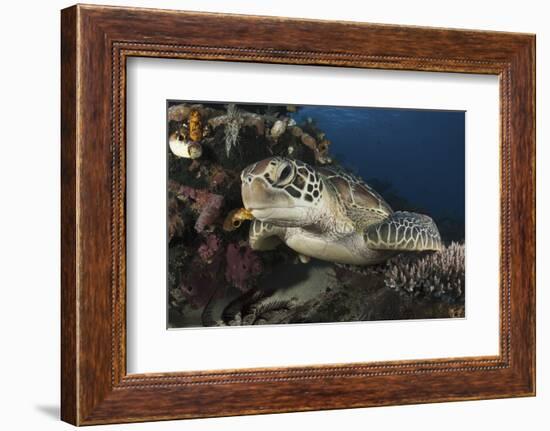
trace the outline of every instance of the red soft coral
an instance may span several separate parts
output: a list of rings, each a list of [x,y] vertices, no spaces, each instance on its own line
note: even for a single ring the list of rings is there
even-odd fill
[[[227,247],[226,256],[226,267],[225,276],[227,281],[242,291],[246,291],[249,289],[251,282],[261,274],[263,268],[261,260],[259,257],[248,245],[244,246],[240,246],[237,244],[231,244]]]

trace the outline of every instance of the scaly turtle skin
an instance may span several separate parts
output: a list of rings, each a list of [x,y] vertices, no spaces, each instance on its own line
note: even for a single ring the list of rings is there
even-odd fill
[[[270,250],[283,242],[301,255],[337,263],[357,265],[371,265],[380,263],[402,251],[441,250],[441,236],[434,222],[429,216],[409,212],[393,211],[380,195],[369,186],[354,176],[325,167],[314,168],[300,161],[278,157],[274,157],[252,164],[241,172],[242,188],[242,197],[245,208],[251,212],[255,220],[251,223],[249,241],[254,250]]]

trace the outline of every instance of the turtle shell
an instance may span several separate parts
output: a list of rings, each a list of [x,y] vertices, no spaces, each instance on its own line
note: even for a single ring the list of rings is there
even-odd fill
[[[377,222],[387,217],[393,213],[392,209],[379,193],[359,178],[346,172],[340,171],[332,168],[325,167],[318,169],[326,180],[332,187],[340,203],[349,217],[353,222],[362,226]]]

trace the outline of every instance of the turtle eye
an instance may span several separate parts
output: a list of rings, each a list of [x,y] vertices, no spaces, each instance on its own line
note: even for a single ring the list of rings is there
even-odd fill
[[[278,184],[281,185],[285,185],[289,183],[292,180],[294,171],[291,164],[287,164],[282,170],[279,175]]]

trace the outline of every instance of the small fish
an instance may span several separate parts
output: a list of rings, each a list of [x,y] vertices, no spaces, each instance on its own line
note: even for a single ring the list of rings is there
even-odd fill
[[[244,208],[240,208],[231,210],[224,221],[223,226],[224,231],[233,231],[239,228],[244,220],[253,220],[254,218],[251,212]]]

